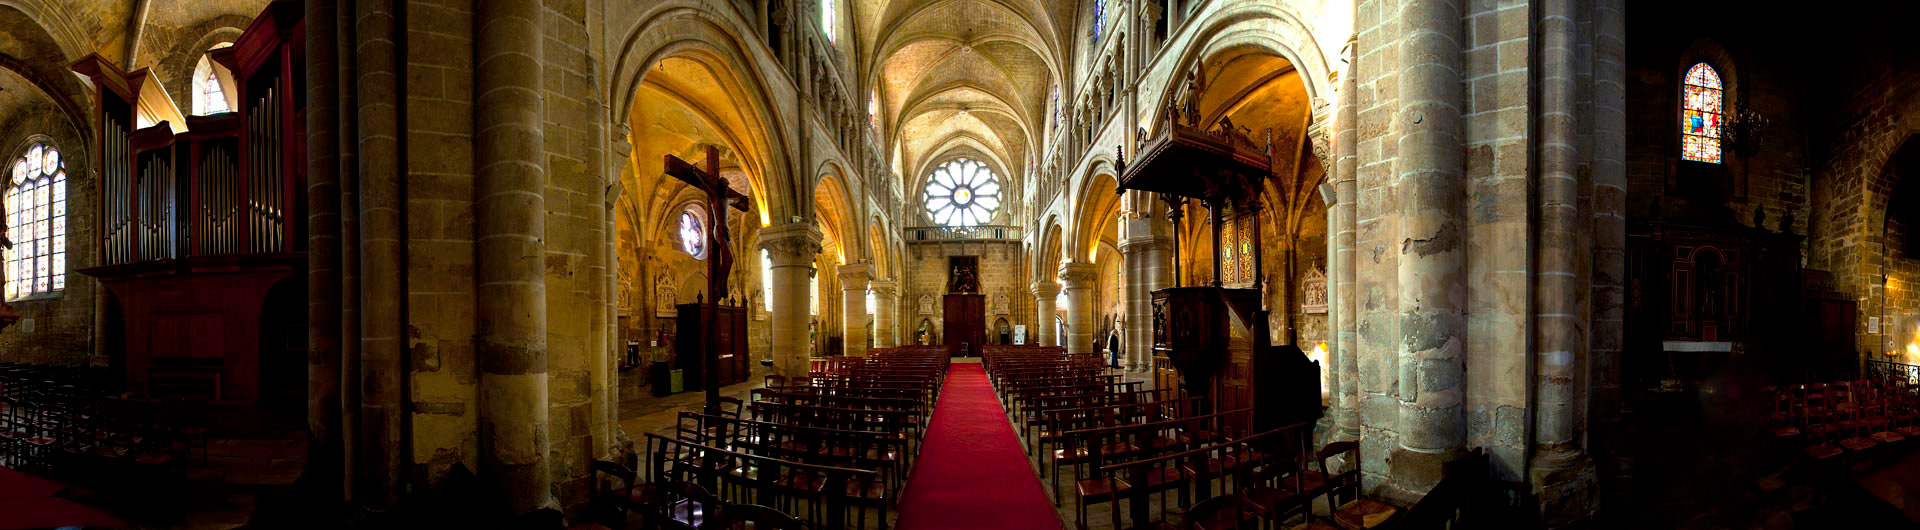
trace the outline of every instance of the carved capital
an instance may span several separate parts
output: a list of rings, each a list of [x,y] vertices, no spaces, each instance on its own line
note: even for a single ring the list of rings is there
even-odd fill
[[[1059,276],[1068,289],[1082,289],[1094,287],[1095,279],[1099,269],[1095,264],[1075,261],[1063,264],[1059,271]]]
[[[1307,130],[1311,152],[1324,170],[1331,172],[1333,168],[1333,133],[1330,120],[1317,118],[1321,115],[1320,107],[1326,103],[1316,97],[1316,119],[1309,124]]]
[[[843,289],[851,291],[856,290],[864,292],[867,288],[869,282],[872,278],[872,267],[869,263],[857,262],[840,266],[837,273]]]
[[[1060,283],[1050,282],[1036,282],[1030,287],[1036,298],[1041,300],[1050,301],[1060,293],[1061,287]]]
[[[883,300],[888,300],[893,298],[897,293],[897,286],[898,282],[894,280],[874,280],[869,283],[869,288],[874,291],[876,298]]]
[[[822,250],[822,233],[810,223],[795,223],[763,228],[759,233],[760,247],[767,252],[775,267],[800,266],[811,267],[814,259]]]

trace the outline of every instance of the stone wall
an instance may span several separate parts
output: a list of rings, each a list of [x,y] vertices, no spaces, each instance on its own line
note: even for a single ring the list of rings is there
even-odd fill
[[[933,331],[930,343],[944,343],[943,306],[947,289],[949,258],[955,256],[978,256],[981,292],[987,296],[987,314],[984,321],[990,328],[997,319],[1005,316],[1011,325],[1027,324],[1029,344],[1039,335],[1032,314],[1033,297],[1026,284],[1029,278],[1022,265],[1028,260],[1016,242],[1002,243],[966,243],[910,244],[902,257],[903,271],[899,289],[903,296],[897,319],[901,344],[917,344],[917,330],[924,319]],[[1003,294],[1008,297],[1007,313],[994,313],[994,298]],[[923,311],[922,296],[930,296],[932,312]]]
[[[42,141],[60,150],[68,174],[67,253],[66,288],[56,293],[9,303],[22,319],[0,333],[0,362],[22,362],[72,364],[87,362],[89,353],[99,353],[104,346],[95,344],[96,305],[96,293],[104,294],[105,288],[77,270],[95,265],[99,246],[96,242],[97,206],[98,186],[86,136],[75,127],[52,101],[43,97],[35,99],[14,116],[0,121],[0,158],[0,172],[11,172],[12,165],[32,143]],[[104,366],[106,361],[103,357],[92,359],[93,364]],[[33,90],[29,87],[8,87],[14,90]]]

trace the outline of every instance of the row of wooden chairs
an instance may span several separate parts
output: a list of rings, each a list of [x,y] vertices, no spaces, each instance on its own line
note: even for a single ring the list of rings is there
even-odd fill
[[[1879,448],[1905,444],[1909,439],[1920,439],[1920,385],[1909,379],[1872,378],[1865,379],[1765,388],[1773,404],[1767,431],[1772,437],[1790,444],[1798,443],[1807,459],[1816,462],[1827,462],[1869,454]]]
[[[946,370],[946,358],[928,352],[876,350],[869,357],[819,359],[813,365],[814,371],[805,377],[768,376],[766,388],[752,390],[749,401],[725,403],[716,414],[683,411],[672,435],[647,433],[647,448],[634,480],[649,487],[684,482],[700,485],[728,506],[757,505],[800,517],[809,526],[821,528],[885,528],[916,453]],[[661,518],[658,512],[651,518],[672,529],[697,524],[684,509]]]
[[[5,391],[11,384],[0,382],[0,392],[9,397],[0,403],[0,465],[55,474],[87,474],[119,467],[147,468],[183,476],[186,464],[196,449],[203,463],[207,458],[209,427],[208,403],[201,401],[147,399],[138,397],[103,396],[69,385],[14,392]]]

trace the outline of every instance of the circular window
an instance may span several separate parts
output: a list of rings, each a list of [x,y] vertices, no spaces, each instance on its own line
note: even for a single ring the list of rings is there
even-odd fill
[[[998,178],[991,169],[978,162],[963,158],[951,161],[934,170],[928,181],[925,192],[925,205],[934,222],[947,226],[962,227],[979,225],[989,221],[1000,206]]]
[[[697,259],[705,259],[707,252],[706,227],[703,216],[698,214],[697,210],[690,206],[680,214],[678,228],[682,250]]]

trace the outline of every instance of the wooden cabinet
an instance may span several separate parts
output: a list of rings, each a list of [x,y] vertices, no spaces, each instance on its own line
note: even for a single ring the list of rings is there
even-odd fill
[[[703,319],[702,304],[679,304],[676,322],[676,353],[674,368],[682,370],[685,391],[705,390],[705,366],[706,354],[710,349],[717,352],[717,363],[714,368],[718,373],[719,384],[723,386],[746,381],[751,373],[747,350],[746,307],[715,305],[713,326],[718,328],[719,333],[710,339],[707,324]]]

